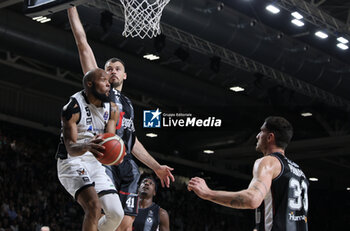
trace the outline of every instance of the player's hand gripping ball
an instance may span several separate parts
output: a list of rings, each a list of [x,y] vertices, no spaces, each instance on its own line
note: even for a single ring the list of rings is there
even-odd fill
[[[118,136],[112,133],[105,133],[100,135],[97,137],[103,139],[103,141],[99,144],[105,147],[105,150],[101,152],[104,154],[102,157],[98,158],[98,161],[105,165],[118,165],[122,162],[124,157],[126,153],[125,150],[125,146],[123,140]]]

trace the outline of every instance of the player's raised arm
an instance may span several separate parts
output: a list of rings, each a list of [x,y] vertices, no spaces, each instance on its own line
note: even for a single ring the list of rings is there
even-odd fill
[[[83,27],[79,17],[78,11],[77,11],[76,7],[72,7],[67,10],[68,14],[68,16],[71,27],[79,53],[80,60],[82,69],[84,74],[85,74],[89,71],[98,67],[95,59],[94,54],[87,40],[86,34]]]

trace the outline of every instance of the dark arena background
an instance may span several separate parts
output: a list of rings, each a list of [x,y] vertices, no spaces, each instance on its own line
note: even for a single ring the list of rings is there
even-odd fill
[[[207,0],[171,0],[164,9],[161,21],[161,34],[154,38],[123,37],[124,21],[123,8],[118,0],[64,1],[46,1],[0,0],[0,230],[37,231],[43,226],[49,226],[51,230],[70,231],[81,230],[83,211],[64,189],[57,178],[55,154],[60,132],[60,111],[72,94],[82,89],[82,74],[78,53],[65,10],[72,4],[78,5],[78,11],[100,68],[109,57],[118,57],[125,61],[128,76],[124,83],[123,93],[132,100],[135,110],[135,125],[138,138],[157,161],[173,167],[176,180],[169,189],[159,187],[155,201],[170,214],[170,230],[201,231],[252,231],[254,227],[254,211],[227,208],[200,199],[186,188],[188,180],[195,176],[202,176],[213,189],[235,191],[246,188],[250,182],[254,160],[262,156],[255,151],[256,136],[265,118],[270,115],[282,115],[293,124],[295,134],[285,154],[299,164],[310,181],[309,194],[309,230],[347,230],[350,224],[350,53],[348,41],[350,37],[350,2],[346,0],[229,0],[225,1]],[[144,110],[161,110],[161,128],[145,128]],[[180,126],[178,120],[195,117],[202,126]],[[141,172],[151,173],[147,167],[138,162]]]

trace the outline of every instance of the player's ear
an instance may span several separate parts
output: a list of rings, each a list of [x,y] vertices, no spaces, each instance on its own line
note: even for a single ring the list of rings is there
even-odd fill
[[[124,80],[127,79],[127,73],[124,73],[124,77],[123,78]]]
[[[90,89],[93,85],[93,82],[91,81],[87,81],[87,85]]]
[[[274,133],[269,133],[267,139],[269,140],[267,141],[274,142],[275,141],[275,137]]]

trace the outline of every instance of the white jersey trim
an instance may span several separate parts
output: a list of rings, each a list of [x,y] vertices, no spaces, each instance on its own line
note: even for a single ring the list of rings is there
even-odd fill
[[[269,191],[265,197],[264,202],[265,211],[264,212],[265,220],[264,225],[265,223],[265,231],[270,231],[272,230],[273,222],[273,200],[271,190],[269,190]]]

